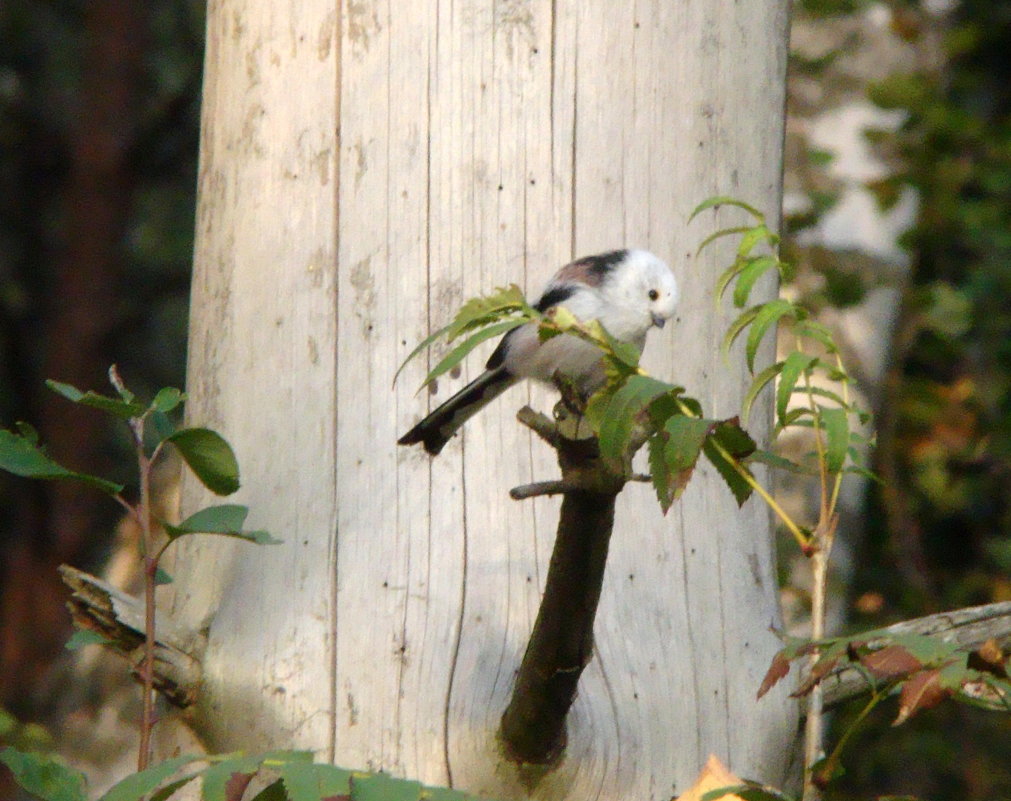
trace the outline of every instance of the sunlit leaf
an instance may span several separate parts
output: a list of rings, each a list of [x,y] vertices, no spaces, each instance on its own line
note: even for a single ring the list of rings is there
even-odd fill
[[[750,226],[737,226],[718,230],[705,238],[698,247],[696,251],[696,257],[710,244],[719,239],[729,236],[740,234],[744,234],[753,228]]]
[[[736,307],[743,308],[747,303],[754,285],[761,276],[777,266],[777,259],[769,254],[748,259],[737,280],[734,291],[733,302]]]
[[[473,350],[479,345],[487,340],[496,336],[502,335],[515,328],[525,324],[525,320],[510,320],[486,327],[469,337],[453,349],[429,372],[421,386],[422,389],[453,368],[458,364]]]
[[[676,388],[672,385],[643,375],[633,375],[612,396],[603,414],[599,431],[599,441],[601,456],[606,460],[620,464],[631,433],[636,423],[638,415],[656,398]]]
[[[754,402],[763,389],[778,375],[783,368],[783,362],[776,362],[759,372],[753,379],[746,393],[742,402],[742,418],[747,422]]]
[[[301,763],[290,763],[279,769],[289,801],[317,801],[328,798],[346,796],[351,793],[352,772],[329,764]]]
[[[758,348],[769,329],[775,329],[775,325],[784,317],[799,318],[804,312],[792,302],[779,298],[759,306],[750,328],[746,342],[746,361],[750,371],[754,373],[754,363]]]
[[[760,304],[742,312],[728,327],[721,342],[721,353],[725,360],[728,356],[730,350],[742,332],[754,321],[762,307]]]
[[[764,215],[754,207],[745,202],[729,196],[713,196],[700,203],[692,212],[689,218],[689,222],[699,214],[707,209],[722,206],[730,206],[743,209],[753,216],[759,223],[764,222]]]
[[[816,357],[804,353],[800,351],[793,351],[787,357],[784,362],[777,389],[776,406],[777,419],[784,424],[791,396],[799,379],[812,365],[816,361]]]
[[[170,442],[175,446],[184,460],[203,485],[218,495],[230,495],[239,489],[239,468],[234,452],[226,440],[215,431],[205,428],[183,428],[172,433],[165,441]]]

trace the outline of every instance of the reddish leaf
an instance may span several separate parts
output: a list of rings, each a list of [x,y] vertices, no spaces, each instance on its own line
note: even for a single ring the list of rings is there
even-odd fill
[[[225,784],[225,795],[226,801],[240,801],[255,773],[250,773],[234,772]]]
[[[797,698],[804,696],[810,693],[813,689],[829,672],[835,668],[839,661],[839,657],[835,655],[827,657],[822,657],[812,668],[807,677],[796,691],[792,693],[790,697]]]
[[[876,678],[888,680],[908,675],[922,668],[923,664],[909,651],[905,647],[897,645],[890,645],[860,657],[859,660],[870,673]]]
[[[977,649],[969,654],[967,662],[968,667],[984,672],[990,673],[1000,678],[1008,678],[1007,665],[1008,657],[1004,655],[996,640],[992,638],[985,642]]]
[[[896,726],[904,722],[919,711],[932,708],[951,695],[952,690],[943,686],[941,682],[941,673],[940,669],[935,668],[930,670],[921,671],[915,674],[903,684],[899,701],[899,713],[891,725]]]
[[[781,649],[774,657],[756,695],[756,700],[761,698],[776,684],[789,673],[790,667],[790,663],[784,652]]]

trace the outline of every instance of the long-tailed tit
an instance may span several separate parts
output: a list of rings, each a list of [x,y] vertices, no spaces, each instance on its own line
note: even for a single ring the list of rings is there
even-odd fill
[[[648,331],[652,326],[662,327],[673,314],[678,300],[678,287],[670,268],[658,257],[644,250],[618,250],[579,259],[564,266],[552,278],[534,307],[543,313],[556,306],[563,306],[581,321],[597,320],[611,336],[621,341],[635,344],[641,351]],[[588,395],[604,384],[606,379],[601,351],[596,346],[573,335],[565,334],[541,342],[535,322],[506,332],[489,359],[482,374],[439,406],[399,439],[399,444],[408,445],[421,442],[429,454],[436,455],[466,421],[504,391],[525,377],[551,382],[557,372],[575,383],[581,392]]]

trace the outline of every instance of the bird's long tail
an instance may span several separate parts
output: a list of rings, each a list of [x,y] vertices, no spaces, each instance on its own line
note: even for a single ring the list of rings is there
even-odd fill
[[[500,394],[517,382],[519,378],[509,373],[503,365],[493,370],[488,370],[440,405],[397,441],[403,446],[422,442],[427,453],[437,455],[449,440],[464,423]]]

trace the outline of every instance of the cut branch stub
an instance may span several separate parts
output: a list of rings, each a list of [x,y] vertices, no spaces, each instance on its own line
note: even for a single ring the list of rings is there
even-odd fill
[[[566,744],[565,719],[575,697],[579,678],[592,657],[594,620],[602,584],[609,542],[613,527],[616,496],[632,476],[613,472],[601,459],[597,439],[579,417],[566,412],[560,404],[555,422],[524,407],[517,417],[556,450],[563,477],[558,481],[539,482],[512,490],[513,498],[558,493],[564,494],[558,528],[539,613],[518,673],[511,700],[502,717],[500,736],[508,758],[521,764],[550,765],[560,759]]]

